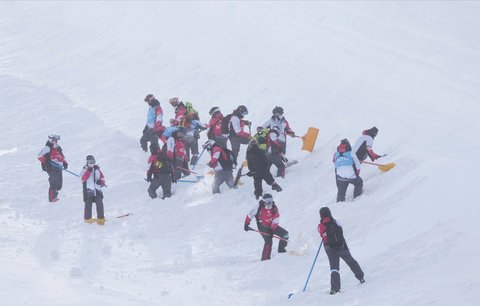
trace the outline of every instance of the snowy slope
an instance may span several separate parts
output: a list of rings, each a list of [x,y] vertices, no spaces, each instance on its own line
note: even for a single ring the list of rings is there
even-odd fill
[[[319,305],[477,305],[480,298],[478,261],[480,236],[476,222],[480,216],[475,189],[480,166],[475,163],[479,132],[480,42],[477,33],[480,5],[471,2],[305,3],[124,2],[22,3],[0,3],[0,129],[3,140],[0,146],[0,267],[0,299],[8,305],[217,305]],[[274,255],[270,262],[260,262],[261,237],[242,231],[244,215],[255,203],[252,183],[247,178],[239,190],[210,195],[211,176],[196,185],[177,185],[174,197],[166,201],[148,199],[144,179],[147,156],[137,144],[147,112],[142,97],[151,92],[160,98],[168,118],[174,114],[166,100],[173,95],[192,101],[206,122],[208,108],[219,105],[225,114],[239,104],[247,104],[254,125],[264,123],[274,105],[282,105],[297,135],[314,125],[320,129],[316,150],[311,154],[300,151],[301,141],[289,140],[289,157],[300,159],[300,164],[288,169],[283,192],[274,195],[281,212],[281,223],[291,234],[290,250],[304,250],[304,256]],[[106,174],[105,206],[109,224],[103,227],[83,224],[81,186],[77,178],[65,173],[61,201],[53,205],[46,201],[48,183],[35,157],[52,131],[59,134],[72,171],[79,171],[87,154],[94,154]],[[362,167],[366,193],[353,203],[337,204],[331,157],[340,138],[355,139],[365,127],[379,126],[375,149],[389,154],[385,161],[398,163],[396,169],[382,174],[374,167]],[[341,265],[344,293],[333,297],[323,294],[329,287],[328,260],[322,250],[306,294],[298,294],[287,301],[288,293],[302,288],[320,240],[316,231],[319,207],[328,205],[342,222],[352,253],[365,271],[367,283],[360,287],[345,265]],[[128,211],[135,215],[120,219],[113,218]],[[206,171],[204,156],[199,171]]]

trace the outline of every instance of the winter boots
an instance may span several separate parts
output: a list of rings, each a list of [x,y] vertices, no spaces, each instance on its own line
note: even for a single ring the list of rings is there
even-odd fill
[[[272,188],[272,189],[278,192],[281,192],[283,190],[275,181],[274,184],[273,182],[271,186]]]

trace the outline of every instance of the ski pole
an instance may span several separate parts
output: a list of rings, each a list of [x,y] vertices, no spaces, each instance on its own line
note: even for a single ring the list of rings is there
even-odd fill
[[[195,169],[195,168],[202,156],[205,151],[205,147],[200,154],[197,160],[193,166],[192,165],[192,170]]]
[[[258,230],[252,229],[254,228],[249,227],[249,230],[254,231],[266,236],[267,235],[272,235]],[[289,240],[287,239],[283,238],[279,236],[275,235],[272,234],[273,238],[276,238],[280,240],[287,241]]]
[[[79,177],[81,176],[73,172],[68,170],[61,166],[57,164],[52,161],[49,161],[51,165],[52,165],[69,173],[77,177]]]
[[[320,251],[323,244],[323,240],[322,240],[318,249],[315,257],[311,268],[306,281],[305,285],[303,289],[303,292],[305,292],[310,278],[312,273],[318,257]]]

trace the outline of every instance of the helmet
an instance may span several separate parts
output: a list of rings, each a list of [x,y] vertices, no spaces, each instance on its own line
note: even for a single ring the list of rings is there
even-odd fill
[[[210,149],[214,146],[212,145],[215,145],[215,141],[211,139],[207,140],[202,146],[205,150],[212,150]]]
[[[148,103],[149,102],[151,102],[155,100],[155,98],[153,94],[149,94],[145,97],[144,101]]]
[[[375,126],[373,127],[370,129],[369,128],[369,132],[368,134],[373,138],[375,138],[377,136],[378,132],[378,128],[376,128]]]
[[[243,117],[244,116],[248,115],[248,110],[246,106],[242,105],[241,105],[237,107],[236,111],[240,113]]]
[[[211,116],[218,112],[220,112],[220,108],[218,107],[212,107],[209,112],[209,113]]]
[[[86,159],[86,163],[89,164],[94,164],[96,163],[95,159],[93,155],[87,155]]]
[[[179,102],[179,101],[178,97],[172,97],[174,98],[170,98],[169,101],[170,104],[175,107],[178,106]]]
[[[273,115],[283,115],[284,111],[285,110],[281,107],[277,106],[272,110]]]
[[[52,141],[56,141],[60,140],[60,135],[54,134],[50,134],[48,137],[49,140]]]
[[[320,216],[321,218],[328,217],[332,218],[332,215],[330,209],[327,207],[322,207],[319,211]]]
[[[265,206],[270,207],[272,207],[274,202],[273,199],[272,195],[268,193],[267,193],[262,196],[264,197],[262,197],[265,204]]]

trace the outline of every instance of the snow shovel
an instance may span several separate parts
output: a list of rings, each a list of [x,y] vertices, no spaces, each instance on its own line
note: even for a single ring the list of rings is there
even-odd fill
[[[378,169],[384,172],[388,171],[395,167],[396,165],[395,163],[381,164],[375,163],[364,161],[360,162],[362,163],[372,165],[378,166]]]
[[[266,236],[270,235],[270,234],[257,230],[254,229],[250,227],[249,226],[249,230],[252,231],[259,233],[262,235]],[[272,234],[273,238],[280,239],[278,240],[288,241],[288,239],[283,238],[279,236],[275,235]]]
[[[205,177],[202,175],[200,175],[196,172],[179,166],[175,166],[179,169],[190,173],[195,174],[197,179],[201,179]]]
[[[314,148],[316,140],[318,135],[319,129],[314,127],[309,127],[307,133],[303,136],[295,136],[296,138],[300,138],[304,141],[303,142],[302,150],[312,152]]]

